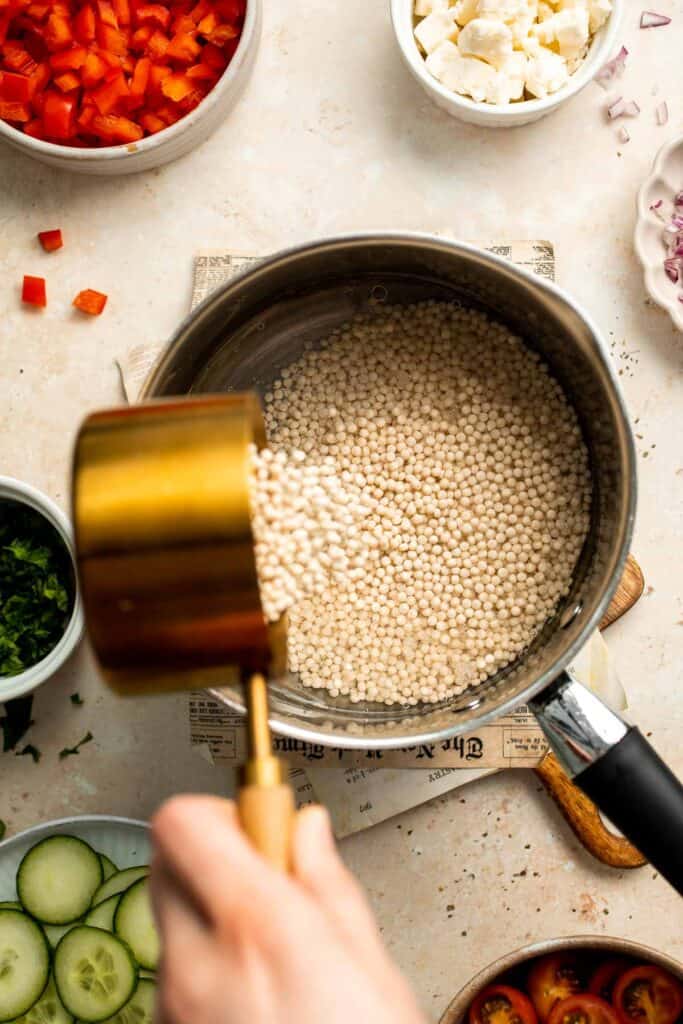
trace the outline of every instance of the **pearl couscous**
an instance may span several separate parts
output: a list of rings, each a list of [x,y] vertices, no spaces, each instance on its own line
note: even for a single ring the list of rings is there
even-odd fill
[[[505,327],[481,313],[441,301],[381,308],[377,315],[363,315],[339,329],[283,370],[264,400],[269,447],[253,456],[252,500],[256,554],[264,611],[270,620],[289,610],[289,666],[307,686],[327,689],[332,696],[412,705],[443,700],[490,676],[517,658],[566,594],[588,529],[590,499],[588,456],[573,409],[541,359]]]

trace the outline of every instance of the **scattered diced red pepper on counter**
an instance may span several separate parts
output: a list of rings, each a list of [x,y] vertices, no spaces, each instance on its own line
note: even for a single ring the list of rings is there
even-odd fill
[[[44,278],[30,275],[24,275],[22,290],[22,302],[31,305],[38,307],[44,307],[47,305],[46,292],[46,283]]]
[[[76,298],[72,301],[74,306],[84,313],[95,316],[101,314],[107,302],[108,297],[106,294],[90,289],[85,289],[77,294]]]
[[[52,230],[44,231],[38,233],[38,238],[43,249],[47,252],[53,252],[63,247],[63,241],[61,229],[56,229]]]
[[[134,143],[171,125],[195,108],[216,84],[235,52],[241,34],[247,0],[173,0],[149,3],[129,0],[0,0],[0,118],[34,138],[71,146],[92,147]]]

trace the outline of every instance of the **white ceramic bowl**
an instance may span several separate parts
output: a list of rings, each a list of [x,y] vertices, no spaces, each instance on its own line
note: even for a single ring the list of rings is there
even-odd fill
[[[402,56],[410,71],[437,106],[460,120],[483,127],[515,127],[536,121],[550,113],[586,86],[612,55],[614,50],[625,0],[613,0],[613,10],[606,24],[594,36],[586,58],[564,87],[546,98],[521,101],[503,105],[478,102],[450,91],[430,74],[414,37],[413,10],[414,0],[391,0],[391,15],[395,34]]]
[[[637,217],[634,242],[637,255],[643,267],[646,291],[656,304],[668,312],[676,328],[683,333],[683,302],[679,301],[679,296],[683,296],[683,281],[674,284],[666,275],[663,263],[666,253],[663,237],[664,223],[651,206],[662,199],[664,216],[668,218],[674,194],[683,190],[683,134],[664,145],[658,152],[650,175],[640,188],[637,199]]]
[[[194,110],[171,126],[136,143],[97,148],[80,148],[60,145],[31,138],[0,119],[0,138],[14,148],[47,164],[69,171],[94,175],[113,175],[133,173],[160,166],[177,158],[198,147],[218,127],[237,100],[248,78],[255,58],[261,27],[261,0],[247,0],[246,15],[239,44],[227,68],[215,86]]]
[[[74,580],[76,588],[72,613],[62,638],[44,659],[17,675],[9,677],[0,677],[0,702],[22,696],[36,689],[57,671],[71,654],[82,636],[83,628],[83,617],[80,593],[77,585],[73,536],[69,520],[54,502],[41,492],[31,486],[13,478],[0,476],[0,500],[9,500],[22,503],[38,511],[55,529],[63,541],[70,555],[74,569]]]

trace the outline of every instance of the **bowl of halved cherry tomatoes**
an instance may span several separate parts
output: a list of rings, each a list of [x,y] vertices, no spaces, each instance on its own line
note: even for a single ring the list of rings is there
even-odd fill
[[[640,944],[614,938],[581,936],[541,942],[511,953],[485,968],[456,995],[442,1017],[440,1024],[683,1024],[683,965],[672,958]]]
[[[261,22],[261,0],[3,0],[0,4],[0,139],[41,161],[71,171],[95,174],[114,174],[136,172],[168,162],[196,147],[218,126],[237,99],[253,63]]]

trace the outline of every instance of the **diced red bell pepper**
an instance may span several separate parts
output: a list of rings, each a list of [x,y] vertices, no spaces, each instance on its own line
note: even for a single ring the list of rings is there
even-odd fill
[[[74,135],[75,131],[76,97],[72,95],[66,95],[51,90],[44,93],[45,97],[42,114],[46,133],[49,137],[60,141],[69,139]]]
[[[31,3],[28,7],[26,12],[28,17],[32,19],[35,22],[40,22],[47,16],[51,9],[49,4]]]
[[[114,10],[118,23],[120,27],[128,27],[131,23],[131,11],[130,9],[129,0],[112,0]]]
[[[6,101],[15,101],[23,103],[27,102],[30,98],[30,80],[28,76],[6,71],[0,73],[0,99]]]
[[[81,44],[89,44],[95,41],[96,31],[96,21],[94,9],[88,2],[80,7],[74,19],[74,34]]]
[[[181,72],[177,72],[171,74],[164,79],[161,86],[161,91],[166,97],[174,102],[179,102],[183,99],[196,88],[196,84],[184,74]]]
[[[166,52],[166,58],[189,64],[195,62],[201,51],[201,47],[194,37],[188,33],[177,33],[171,40]]]
[[[139,123],[144,130],[150,134],[154,134],[162,130],[168,125],[156,115],[152,113],[144,113],[139,118]]]
[[[113,6],[108,0],[96,0],[97,15],[101,23],[117,29],[119,25]]]
[[[28,104],[14,101],[8,101],[0,100],[0,119],[11,122],[22,123],[27,122],[31,120],[31,112]]]
[[[197,107],[204,98],[206,94],[207,90],[200,87],[195,87],[192,91],[184,96],[177,104],[179,110],[183,115],[187,114]]]
[[[206,37],[210,37],[218,25],[218,19],[216,13],[211,11],[198,23],[197,30],[199,34]]]
[[[31,305],[38,307],[44,307],[47,305],[46,294],[46,283],[44,278],[24,274],[22,290],[22,302]]]
[[[108,69],[119,70],[121,66],[121,57],[109,52],[105,49],[97,49],[98,54],[108,67]]]
[[[75,72],[69,71],[56,76],[53,80],[55,86],[61,91],[65,93],[71,92],[76,89],[80,88],[81,82],[80,78]]]
[[[215,0],[214,7],[218,14],[224,21],[232,23],[238,23],[243,19],[246,9],[246,0]]]
[[[10,41],[5,44],[3,55],[3,61],[5,69],[11,71],[21,74],[30,75],[36,70],[38,64],[30,55],[23,46],[15,41]]]
[[[45,29],[45,41],[50,52],[53,52],[70,46],[73,42],[73,35],[70,20],[66,15],[57,14],[53,12],[48,18],[47,25]]]
[[[134,31],[131,37],[131,47],[135,52],[140,52],[145,50],[154,30],[154,26],[151,24],[147,24]]]
[[[195,24],[199,24],[204,17],[212,11],[212,7],[211,0],[199,0],[190,12],[190,15]]]
[[[84,45],[75,45],[68,49],[52,54],[49,58],[49,63],[53,70],[57,72],[62,71],[71,71],[81,69],[85,63],[88,53]]]
[[[221,24],[208,37],[210,42],[217,46],[222,47],[238,38],[240,33],[238,28],[230,24]]]
[[[110,54],[120,57],[125,56],[128,51],[128,36],[125,30],[118,29],[99,21],[96,28],[96,37],[99,47]]]
[[[73,305],[84,313],[91,315],[97,315],[101,314],[106,304],[108,297],[106,294],[90,289],[86,289],[78,293],[73,301]]]
[[[201,58],[201,62],[207,65],[220,73],[227,67],[228,62],[224,50],[208,42],[202,49]]]
[[[171,18],[171,12],[169,8],[162,4],[158,3],[145,3],[138,6],[135,13],[135,21],[139,26],[151,24],[165,31],[169,26]]]
[[[148,91],[154,94],[161,95],[161,87],[164,79],[172,73],[172,68],[163,65],[151,64],[148,83]]]
[[[104,115],[112,113],[116,107],[119,101],[129,96],[129,88],[122,71],[117,71],[110,79],[107,75],[103,84],[96,88],[92,93],[92,98],[100,114]]]
[[[83,129],[89,129],[95,116],[97,115],[97,108],[93,105],[87,105],[89,106],[84,106],[77,120],[77,124]]]
[[[29,77],[29,94],[31,102],[35,107],[36,97],[42,95],[45,88],[50,80],[51,74],[50,65],[46,62],[38,65],[34,71]]]
[[[44,139],[45,135],[43,123],[40,118],[36,118],[23,125],[24,134],[37,139]]]
[[[169,46],[169,40],[167,36],[159,30],[155,30],[149,40],[147,47],[147,52],[152,61],[156,63],[160,62],[165,56]]]
[[[171,23],[170,35],[185,34],[195,35],[197,27],[189,13],[176,13]]]
[[[83,86],[87,89],[91,89],[103,79],[109,67],[101,57],[96,52],[88,52],[85,62],[81,71],[81,78]]]
[[[130,92],[128,102],[128,109],[131,110],[137,108],[143,104],[149,81],[151,65],[149,58],[141,58],[136,64],[130,83]]]
[[[38,238],[43,249],[47,252],[53,252],[59,249],[63,246],[63,241],[62,234],[60,229],[38,232]]]
[[[218,79],[219,73],[204,63],[199,63],[187,69],[186,73],[187,77],[197,81],[209,81],[215,83]]]
[[[90,127],[93,133],[109,144],[128,144],[141,140],[144,135],[143,129],[133,121],[120,115],[108,114],[110,115],[94,115]]]

